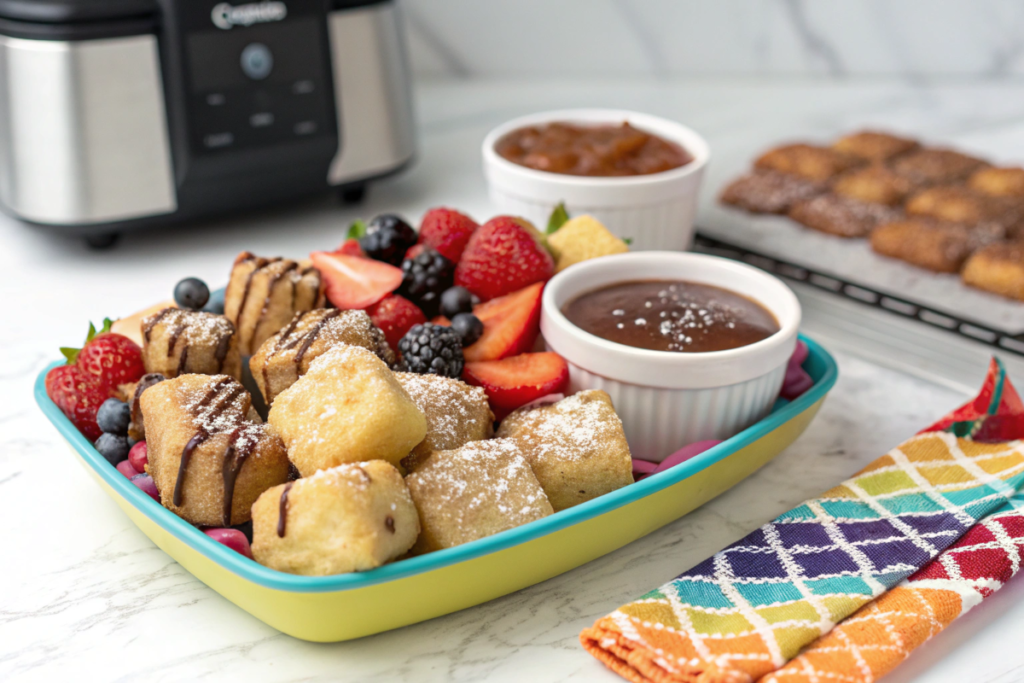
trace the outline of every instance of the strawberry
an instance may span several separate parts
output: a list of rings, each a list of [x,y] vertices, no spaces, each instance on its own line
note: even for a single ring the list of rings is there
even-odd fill
[[[333,253],[352,256],[365,257],[365,255],[359,243],[359,240],[354,238],[349,238]]]
[[[83,372],[96,378],[99,383],[115,395],[120,385],[137,382],[145,373],[141,349],[135,342],[125,336],[110,332],[103,332],[90,339],[77,354],[77,359],[70,358]]]
[[[449,208],[440,207],[429,210],[423,217],[419,231],[419,243],[433,248],[454,263],[458,263],[472,235],[480,226],[468,216]]]
[[[368,308],[367,312],[375,325],[383,331],[390,347],[397,353],[398,349],[398,343],[414,325],[426,322],[426,318],[422,311],[417,306],[407,299],[399,295],[389,294],[379,302]]]
[[[554,262],[552,256],[540,242],[535,228],[525,219],[508,216],[500,216],[490,220],[472,235],[456,268],[455,284],[464,287],[484,301],[516,291],[536,282],[546,282],[554,274]]]
[[[428,248],[428,245],[422,244],[415,244],[407,250],[404,256],[404,260],[413,260],[424,251]]]
[[[531,350],[538,336],[543,283],[537,283],[512,293],[474,306],[473,314],[484,323],[484,332],[477,342],[464,349],[464,356],[467,362],[496,360]]]
[[[393,291],[401,284],[403,277],[401,269],[382,262],[356,256],[326,252],[314,252],[309,256],[325,281],[325,294],[333,305],[341,309],[364,309],[376,303]]]
[[[526,353],[499,360],[472,362],[466,363],[463,376],[468,384],[484,387],[496,419],[500,420],[517,408],[546,395],[565,392],[568,386],[569,374],[567,363],[561,356],[552,352]]]
[[[95,441],[102,433],[96,421],[96,415],[100,406],[112,394],[93,377],[82,371],[77,365],[69,364],[51,369],[47,374],[45,384],[47,394],[81,433],[90,441]]]

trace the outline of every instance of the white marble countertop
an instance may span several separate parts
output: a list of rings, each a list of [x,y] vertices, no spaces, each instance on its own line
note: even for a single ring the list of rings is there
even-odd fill
[[[489,127],[515,115],[553,107],[602,105],[640,109],[685,121],[706,135],[716,153],[750,153],[779,137],[825,135],[864,124],[885,124],[960,143],[1000,159],[1024,158],[1024,87],[1017,85],[911,85],[879,81],[746,83],[685,80],[666,82],[503,83],[462,81],[428,84],[419,88],[421,155],[412,172],[374,187],[365,206],[345,209],[329,199],[181,229],[127,236],[116,249],[99,253],[0,217],[0,295],[7,324],[0,329],[0,652],[0,680],[131,680],[329,680],[502,681],[619,680],[578,647],[578,631],[615,607],[665,581],[806,498],[827,489],[960,402],[965,396],[839,353],[841,377],[816,421],[792,447],[739,486],[684,518],[620,550],[552,580],[476,608],[355,642],[327,645],[305,643],[275,632],[205,587],[149,542],[75,463],[30,398],[34,375],[57,355],[57,346],[77,344],[91,319],[121,315],[167,296],[177,279],[192,274],[215,284],[225,281],[232,256],[243,247],[258,253],[297,255],[338,243],[349,219],[390,209],[416,218],[431,205],[448,204],[485,218],[490,212],[478,160],[478,144]],[[1009,681],[1024,678],[1024,579],[1018,579],[923,648],[889,678],[894,681]]]

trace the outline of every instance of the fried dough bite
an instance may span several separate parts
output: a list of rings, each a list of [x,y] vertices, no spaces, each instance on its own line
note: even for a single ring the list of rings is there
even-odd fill
[[[432,374],[425,375],[398,371],[395,377],[427,419],[427,435],[401,463],[410,473],[434,451],[453,450],[473,441],[488,439],[492,436],[494,416],[490,408],[486,392],[480,387],[473,387],[459,380]]]
[[[987,223],[994,223],[1010,231],[1022,221],[1022,203],[1006,198],[986,196],[976,192],[963,185],[930,187],[912,196],[906,203],[907,214],[927,216],[945,221],[962,223],[971,226]]]
[[[796,143],[773,148],[754,161],[755,169],[772,170],[797,176],[814,181],[826,181],[847,170],[862,163],[862,160],[856,158],[829,148],[800,143]]]
[[[935,272],[958,273],[967,258],[973,251],[1002,237],[1002,231],[992,226],[972,228],[962,224],[944,222],[922,217],[910,217],[903,220],[880,225],[871,234],[871,246],[876,253],[898,259]]]
[[[988,167],[974,172],[968,180],[968,186],[972,189],[985,195],[997,197],[1005,197],[1024,198],[1024,168],[1016,167]]]
[[[383,459],[397,466],[427,435],[427,423],[425,417],[384,362],[373,353],[357,346],[341,345],[327,350],[311,363],[306,373],[277,397],[270,409],[268,420],[281,436],[288,450],[288,456],[303,477],[344,463]]]
[[[1001,242],[989,245],[975,252],[967,259],[962,272],[962,279],[967,285],[1006,297],[1024,301],[1024,242]]]
[[[824,194],[813,198],[796,203],[788,213],[790,218],[812,229],[839,237],[850,238],[865,237],[880,223],[893,220],[902,214],[899,210],[885,205],[865,202],[833,194]]]
[[[885,165],[877,163],[852,170],[839,176],[832,185],[833,192],[844,197],[864,202],[894,206],[899,205],[915,188],[907,179],[895,173]]]
[[[383,332],[375,325],[364,310],[319,309],[296,313],[287,327],[267,339],[249,361],[250,369],[267,405],[271,405],[278,394],[285,390],[307,371],[313,360],[334,346],[345,344],[362,347],[375,354],[390,367],[395,364],[395,355],[388,345]]]
[[[917,148],[919,143],[915,140],[877,131],[865,130],[843,136],[832,144],[832,149],[867,161],[876,162],[884,161]]]
[[[413,549],[413,553],[420,554],[456,546],[525,524],[552,514],[553,508],[518,445],[507,438],[471,442],[455,450],[435,452],[405,479],[420,518],[422,531]]]
[[[266,426],[256,421],[249,394],[232,377],[188,374],[150,385],[141,395],[140,406],[145,419],[148,454],[147,471],[152,477],[164,506],[192,524],[208,526],[232,526],[250,521],[252,503],[267,489],[288,480],[289,465],[283,442]]]
[[[257,562],[276,570],[307,576],[322,576],[373,569],[402,556],[413,546],[420,530],[418,514],[399,471],[387,461],[373,460],[368,462],[343,464],[265,491],[253,505],[253,555]]]
[[[587,501],[633,483],[631,456],[621,421],[614,410],[610,396],[600,389],[579,392],[550,405],[518,409],[504,419],[496,436],[517,442],[556,512]]]
[[[769,170],[756,170],[750,174],[739,177],[727,186],[721,194],[720,201],[754,213],[768,213],[783,214],[795,203],[822,193],[827,189],[823,183],[809,180],[785,173]]]
[[[184,374],[227,374],[239,380],[241,374],[241,364],[238,339],[234,325],[225,316],[199,311],[176,308],[166,308],[142,320],[143,360],[147,373],[159,373],[169,378]]]
[[[988,165],[985,161],[949,149],[933,148],[921,148],[891,160],[890,164],[894,172],[918,186],[953,183],[964,180],[975,171]]]
[[[320,274],[308,261],[298,262],[289,259],[258,257],[249,252],[242,252],[236,257],[225,293],[224,314],[235,324],[239,334],[239,347],[242,355],[251,355],[272,335],[284,328],[293,318],[295,313],[323,306],[325,300]]]

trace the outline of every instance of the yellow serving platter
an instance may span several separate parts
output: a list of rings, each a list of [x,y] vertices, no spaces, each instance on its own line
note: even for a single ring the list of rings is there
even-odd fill
[[[549,579],[619,548],[684,515],[740,482],[792,443],[808,426],[837,378],[837,368],[831,356],[814,341],[801,337],[810,349],[804,368],[815,382],[807,392],[792,402],[779,401],[770,416],[726,441],[674,467],[599,498],[523,526],[461,546],[397,562],[366,572],[324,577],[302,577],[271,570],[223,546],[158,504],[113,468],[77,430],[45,393],[45,368],[36,379],[35,396],[40,408],[66,439],[79,460],[120,507],[154,543],[212,589],[268,625],[297,638],[320,642],[342,641],[385,631],[464,609]]]

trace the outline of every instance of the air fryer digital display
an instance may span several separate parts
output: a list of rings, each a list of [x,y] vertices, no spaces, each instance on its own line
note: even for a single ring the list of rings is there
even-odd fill
[[[193,152],[200,155],[220,153],[224,151],[266,146],[335,134],[325,18],[322,1],[298,0],[241,4],[198,2],[178,2],[185,50],[190,141]]]

